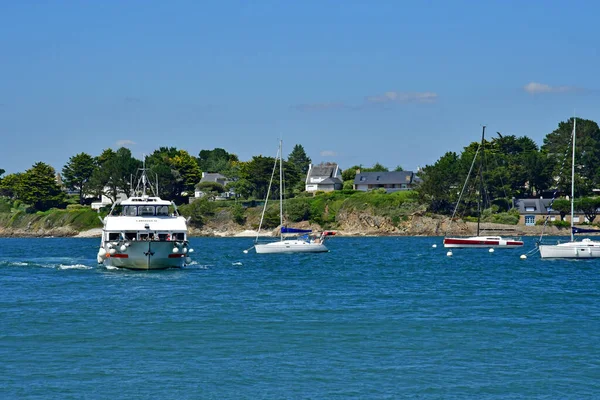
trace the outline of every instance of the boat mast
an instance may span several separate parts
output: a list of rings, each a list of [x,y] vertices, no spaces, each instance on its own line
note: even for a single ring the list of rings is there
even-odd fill
[[[484,198],[484,188],[483,175],[484,153],[484,138],[485,130],[486,126],[484,125],[483,127],[481,143],[480,147],[481,151],[480,174],[480,195],[478,201],[478,213],[477,228],[477,232],[476,236],[480,236],[480,222],[482,211],[482,205]]]
[[[280,140],[279,148],[280,174],[280,228],[280,240],[283,240],[283,235],[282,231],[283,227],[283,174],[282,153],[282,140]]]
[[[573,129],[572,138],[572,162],[571,185],[571,224],[570,222],[571,228],[571,242],[575,241],[574,240],[574,235],[573,231],[574,223],[574,184],[575,159],[575,153],[576,131],[576,117],[574,117]]]

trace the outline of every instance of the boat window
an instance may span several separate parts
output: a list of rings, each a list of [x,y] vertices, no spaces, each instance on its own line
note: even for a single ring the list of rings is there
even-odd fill
[[[140,234],[140,240],[143,241],[148,240],[148,234]]]
[[[114,241],[119,239],[120,234],[117,232],[110,232],[109,234],[109,238],[107,239]]]
[[[158,234],[158,237],[160,241],[166,241],[167,239],[167,235],[169,234],[164,234],[160,233],[162,234]]]
[[[136,216],[137,214],[137,207],[135,206],[125,206],[123,210],[123,215],[130,216]]]
[[[125,238],[128,240],[135,240],[136,236],[136,232],[125,232]]]
[[[185,240],[185,234],[181,232],[177,233],[173,233],[172,237],[174,241],[175,240]]]
[[[154,215],[154,206],[140,206],[139,209],[139,215],[143,216],[146,215]]]
[[[165,205],[166,206],[158,206],[157,209],[157,215],[168,215],[169,209],[169,207]]]

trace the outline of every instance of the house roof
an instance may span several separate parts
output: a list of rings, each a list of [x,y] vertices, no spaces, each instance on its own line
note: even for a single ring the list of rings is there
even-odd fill
[[[515,199],[515,206],[521,214],[547,214],[549,206],[552,201],[551,199],[539,199],[535,198],[533,199]]]
[[[329,184],[333,184],[333,185],[337,184],[341,184],[343,183],[342,180],[336,177],[332,177],[334,178],[327,178],[320,182],[319,181],[319,185]]]
[[[336,171],[337,167],[338,167],[336,163],[328,163],[326,164],[312,165],[308,173],[308,177],[313,178],[317,178],[315,177],[322,178],[333,177]]]
[[[354,180],[354,184],[409,184],[416,183],[419,181],[415,174],[411,171],[387,171],[383,172],[365,172],[357,173]]]
[[[203,175],[200,181],[200,183],[207,182],[214,182],[221,183],[218,181],[227,181],[228,179],[223,175],[219,173],[203,173]]]

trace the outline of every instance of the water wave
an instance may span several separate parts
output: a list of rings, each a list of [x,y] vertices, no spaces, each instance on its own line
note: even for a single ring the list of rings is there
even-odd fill
[[[85,270],[92,269],[93,267],[81,264],[77,264],[69,265],[59,264],[57,269],[64,270],[76,269]]]

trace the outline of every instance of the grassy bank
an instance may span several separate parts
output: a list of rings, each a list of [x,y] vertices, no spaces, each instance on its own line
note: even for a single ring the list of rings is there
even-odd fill
[[[32,231],[49,230],[59,228],[68,228],[74,231],[83,231],[103,226],[98,218],[98,213],[88,207],[83,208],[61,209],[54,209],[43,212],[36,212],[32,213],[24,210],[16,210],[0,212],[0,227],[9,230],[23,230]]]

